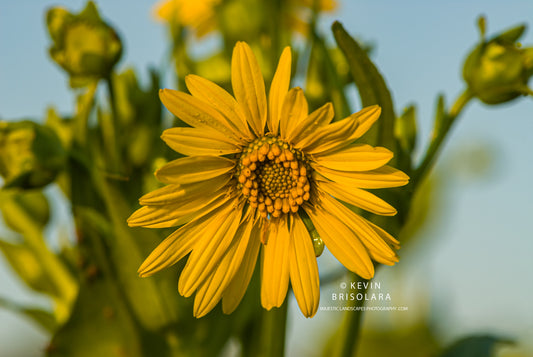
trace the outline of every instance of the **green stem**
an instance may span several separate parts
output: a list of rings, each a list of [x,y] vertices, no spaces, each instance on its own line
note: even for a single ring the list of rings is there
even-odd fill
[[[87,123],[88,123],[90,114],[94,106],[94,98],[98,84],[97,80],[89,85],[87,91],[79,96],[77,100],[76,114],[74,122],[74,140],[82,147],[86,145],[87,139]]]
[[[347,306],[354,308],[346,311],[344,320],[340,330],[340,350],[338,356],[341,357],[353,357],[356,355],[360,334],[362,318],[363,313],[361,308],[364,304],[364,300],[356,300],[351,300]],[[356,283],[361,282],[366,282],[368,281],[352,273],[349,274],[349,280]],[[365,294],[368,288],[364,286],[364,290],[359,290],[359,293]]]
[[[258,350],[261,357],[283,357],[285,348],[286,323],[287,317],[287,301],[279,308],[275,308],[269,311],[265,310],[263,311],[262,322],[262,337],[260,341],[260,345]]]
[[[101,124],[104,142],[105,154],[107,164],[106,168],[108,172],[116,174],[122,172],[121,168],[122,164],[120,158],[120,146],[118,142],[119,124],[118,112],[116,102],[115,92],[113,83],[112,74],[106,78],[106,82],[111,110],[111,120],[107,120],[104,117]]]
[[[174,58],[176,70],[177,89],[182,91],[186,91],[185,76],[190,73],[194,73],[194,65],[193,61],[189,58],[187,48],[187,40],[184,31],[183,27],[179,26],[174,26],[171,28],[172,42],[173,40],[172,55]]]
[[[442,118],[443,122],[439,130],[433,132],[433,138],[427,151],[421,163],[411,176],[412,187],[414,188],[423,181],[423,180],[428,174],[433,166],[437,156],[441,149],[443,143],[460,114],[465,107],[470,101],[475,96],[467,89],[459,96],[448,113]]]

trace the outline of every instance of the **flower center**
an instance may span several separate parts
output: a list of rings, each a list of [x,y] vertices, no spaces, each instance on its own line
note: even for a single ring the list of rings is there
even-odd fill
[[[238,187],[247,198],[250,205],[257,208],[263,218],[271,217],[279,217],[282,213],[297,212],[300,205],[310,197],[310,188],[309,175],[311,168],[302,152],[293,148],[287,143],[276,137],[270,136],[265,136],[255,140],[244,149],[238,163],[236,175],[238,179]]]

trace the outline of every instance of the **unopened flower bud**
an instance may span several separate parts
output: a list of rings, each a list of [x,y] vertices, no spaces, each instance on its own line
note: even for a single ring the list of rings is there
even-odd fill
[[[17,232],[23,232],[27,227],[24,226],[24,221],[20,216],[20,211],[25,214],[35,223],[37,227],[42,228],[48,223],[50,216],[50,210],[48,200],[41,190],[27,190],[29,191],[11,192],[4,192],[0,204],[0,208],[4,221],[9,228]],[[21,211],[12,209],[15,204]]]
[[[20,121],[22,122],[4,123],[0,123],[0,174],[4,179],[5,187],[35,188],[44,186],[53,181],[58,173],[63,168],[66,158],[66,154],[58,137],[52,129],[29,121]]]
[[[47,13],[47,25],[53,43],[49,50],[52,59],[64,69],[70,75],[70,83],[73,88],[83,86],[92,81],[109,76],[114,65],[119,61],[122,51],[122,45],[120,39],[114,29],[101,19],[93,2],[89,1],[85,9],[78,14],[71,14],[66,9],[58,7],[51,8]]]
[[[485,40],[483,30],[485,26],[480,26],[482,33],[482,42],[468,55],[463,68],[463,76],[473,94],[483,102],[487,104],[497,104],[507,102],[519,96],[528,94],[530,91],[527,85],[529,79],[533,74],[533,48],[524,48],[517,42],[525,30],[525,26],[518,26],[500,34],[489,40]],[[484,20],[479,22],[484,25]]]

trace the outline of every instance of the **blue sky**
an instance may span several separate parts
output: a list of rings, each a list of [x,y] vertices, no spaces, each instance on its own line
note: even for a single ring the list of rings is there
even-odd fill
[[[482,145],[489,146],[493,155],[493,167],[488,177],[469,180],[457,175],[446,176],[445,203],[439,223],[423,231],[423,242],[415,247],[406,247],[399,265],[382,273],[401,278],[414,296],[418,288],[431,287],[430,304],[442,320],[443,335],[450,339],[467,332],[495,332],[518,337],[524,341],[533,334],[533,306],[530,302],[533,291],[533,237],[530,226],[533,209],[533,189],[530,184],[533,173],[533,97],[496,107],[490,107],[476,102],[469,105],[446,146],[438,171],[446,173],[451,164],[465,155],[465,150]],[[520,23],[533,27],[533,2],[525,0],[498,1],[494,0],[406,1],[385,0],[371,1],[345,1],[338,15],[325,18],[325,33],[332,19],[339,19],[352,34],[375,44],[374,59],[392,90],[397,112],[410,103],[417,103],[422,147],[429,134],[437,93],[445,93],[449,105],[463,88],[461,73],[462,60],[478,39],[476,20],[481,13],[487,16],[489,35]],[[58,2],[36,0],[4,2],[0,7],[0,119],[38,118],[44,114],[47,105],[52,105],[67,115],[73,108],[74,97],[68,89],[66,76],[47,56],[48,41],[44,21],[45,8],[60,3],[78,12],[85,2],[78,0]],[[133,65],[145,79],[148,66],[160,66],[167,51],[166,33],[163,27],[152,20],[149,14],[154,1],[134,1],[117,0],[97,2],[101,13],[119,30],[126,45],[121,67]],[[0,346],[27,328],[28,324],[0,310]],[[24,289],[11,277],[0,258],[0,294],[27,300]],[[522,40],[524,45],[533,45],[533,31],[531,27]],[[31,335],[39,339],[39,334],[30,329]],[[320,324],[317,319],[308,326]],[[444,326],[455,326],[452,332]],[[410,299],[409,291],[403,293]]]

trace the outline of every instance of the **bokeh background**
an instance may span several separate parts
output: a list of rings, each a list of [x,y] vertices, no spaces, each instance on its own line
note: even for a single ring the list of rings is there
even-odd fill
[[[383,335],[391,339],[402,335],[414,337],[430,332],[424,343],[432,339],[443,346],[467,334],[488,333],[516,340],[519,347],[502,350],[499,354],[507,356],[533,356],[533,258],[533,236],[530,223],[533,216],[533,158],[533,98],[527,97],[493,108],[476,101],[469,105],[451,136],[432,176],[427,193],[431,199],[426,220],[409,243],[400,251],[401,261],[394,267],[381,269],[374,280],[381,282],[381,291],[391,293],[393,304],[409,307],[405,312],[367,312],[364,317],[366,342]],[[462,61],[480,37],[475,24],[479,15],[486,15],[489,35],[520,23],[533,27],[533,2],[526,0],[416,1],[400,2],[392,0],[364,1],[339,1],[339,12],[322,17],[322,32],[331,39],[329,25],[338,18],[352,35],[373,46],[372,57],[387,81],[398,109],[414,103],[417,107],[420,137],[419,148],[425,148],[430,132],[437,94],[444,93],[449,103],[463,90],[461,75]],[[26,0],[22,1],[3,1],[0,8],[0,119],[43,118],[47,106],[52,105],[62,113],[72,112],[75,98],[68,88],[66,75],[47,57],[48,40],[43,13],[52,5],[63,5],[74,11],[82,10],[85,2],[81,0],[63,1]],[[119,68],[134,66],[142,79],[147,80],[147,66],[159,68],[165,64],[169,49],[166,29],[154,20],[152,14],[153,1],[115,1],[96,1],[102,15],[120,32],[125,49]],[[305,320],[291,301],[286,355],[312,355],[327,343],[322,331],[336,329],[342,313],[321,311],[311,320]],[[41,356],[49,338],[29,322],[0,308],[0,356]],[[46,306],[46,301],[30,293],[10,270],[4,259],[0,256],[0,296]],[[321,306],[332,305],[331,294],[341,292],[338,279],[322,289]],[[59,212],[54,219],[68,220],[66,203],[58,201],[52,204]],[[533,44],[533,30],[529,29],[523,40],[524,46]],[[321,263],[321,272],[328,266],[327,255]],[[172,87],[171,74],[167,73],[167,85]],[[353,108],[359,109],[354,93]]]

